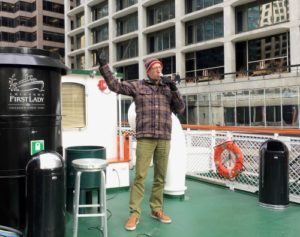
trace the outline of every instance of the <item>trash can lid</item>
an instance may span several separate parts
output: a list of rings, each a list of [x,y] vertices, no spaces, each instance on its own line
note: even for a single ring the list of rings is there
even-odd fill
[[[62,74],[65,75],[68,69],[59,59],[60,59],[58,54],[44,50],[40,49],[21,47],[0,47],[0,65],[12,65],[41,66],[50,67],[54,68],[61,69]]]
[[[39,153],[35,156],[27,163],[26,170],[28,172],[35,170],[51,170],[64,167],[63,166],[61,155],[55,152],[42,152],[40,153]]]

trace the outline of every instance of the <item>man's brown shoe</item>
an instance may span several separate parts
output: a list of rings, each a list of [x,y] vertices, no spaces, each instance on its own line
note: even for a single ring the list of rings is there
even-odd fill
[[[128,219],[127,224],[126,222],[125,229],[127,230],[131,230],[129,231],[135,230],[137,225],[139,222],[139,220],[136,215],[132,214],[131,214]]]
[[[157,211],[152,211],[152,212],[151,216],[156,219],[162,222],[163,223],[171,223],[172,221],[172,219],[168,216],[161,210]]]

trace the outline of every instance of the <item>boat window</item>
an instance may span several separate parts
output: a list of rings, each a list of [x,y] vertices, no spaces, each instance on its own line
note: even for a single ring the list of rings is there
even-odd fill
[[[62,83],[62,127],[65,128],[82,128],[86,126],[86,121],[85,90],[85,86],[81,84],[76,83],[72,83],[66,82],[67,83]]]

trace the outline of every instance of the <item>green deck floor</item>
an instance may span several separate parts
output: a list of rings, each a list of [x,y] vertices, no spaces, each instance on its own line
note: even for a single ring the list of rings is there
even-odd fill
[[[107,195],[108,201],[108,208],[111,213],[111,216],[108,221],[108,237],[138,237],[142,236],[161,237],[264,237],[300,237],[300,205],[291,203],[285,210],[276,210],[262,207],[258,205],[258,199],[257,195],[247,193],[238,191],[232,191],[226,188],[193,180],[188,179],[186,183],[187,187],[184,200],[165,198],[165,212],[172,217],[173,221],[171,224],[163,224],[151,218],[149,214],[148,200],[151,187],[150,178],[146,185],[146,194],[143,203],[143,211],[140,222],[135,231],[126,231],[123,226],[127,219],[128,215],[129,190],[123,190]],[[78,237],[86,237],[103,236],[95,227],[99,226],[99,218],[80,218],[79,225]],[[69,213],[67,216],[67,233],[66,237],[72,237],[72,218]]]

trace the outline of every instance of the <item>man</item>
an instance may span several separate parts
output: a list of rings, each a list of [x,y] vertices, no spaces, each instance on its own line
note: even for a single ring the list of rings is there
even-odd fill
[[[148,78],[135,81],[126,81],[120,82],[115,79],[107,63],[104,51],[101,51],[98,55],[98,60],[100,65],[99,69],[107,84],[109,89],[117,93],[132,96],[134,100],[136,109],[136,136],[137,140],[136,159],[136,169],[135,178],[130,190],[130,215],[124,229],[131,230],[135,230],[141,214],[141,203],[144,195],[145,183],[149,166],[153,156],[154,172],[154,176],[152,190],[150,200],[151,216],[163,223],[171,223],[172,219],[163,212],[163,192],[170,148],[170,144],[172,124],[171,116],[172,112],[176,113],[180,113],[184,111],[185,105],[181,95],[178,90],[175,83],[169,79],[161,77],[163,65],[157,58],[149,58],[144,61]]]

